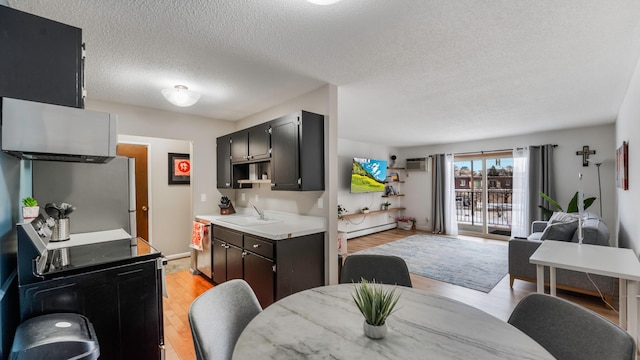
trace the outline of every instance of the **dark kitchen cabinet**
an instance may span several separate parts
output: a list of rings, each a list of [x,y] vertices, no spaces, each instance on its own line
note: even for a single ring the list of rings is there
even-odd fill
[[[102,359],[160,359],[163,340],[161,273],[157,266],[157,260],[153,259],[100,271],[57,278],[20,287],[21,309],[21,320],[25,320],[39,315],[57,312],[71,312],[85,315],[93,324],[99,344]]]
[[[253,162],[270,158],[270,142],[269,123],[264,123],[253,127],[236,132],[230,135],[231,139],[231,160],[233,163],[240,162]]]
[[[81,29],[0,5],[0,66],[0,97],[6,97],[80,108],[84,108],[83,91],[84,63],[83,54],[82,33]]]
[[[270,122],[272,154],[271,153],[272,185],[272,190],[300,190],[305,191],[324,190],[324,116],[304,111],[300,111],[277,119]]]
[[[214,225],[213,238],[212,243],[213,281],[218,284],[231,279],[243,279],[242,233],[229,229]]]
[[[250,285],[263,308],[282,298],[294,293],[311,288],[324,285],[324,233],[320,233],[279,240],[273,240],[214,225],[214,236],[213,279],[216,284],[235,278],[242,278]],[[236,254],[240,251],[240,259],[235,254],[230,261],[229,250]],[[216,251],[224,250],[217,255]],[[241,243],[241,247],[235,247]],[[233,268],[233,274],[229,271]]]
[[[233,188],[232,181],[231,154],[231,137],[227,135],[216,139],[216,147],[217,181],[217,188]]]

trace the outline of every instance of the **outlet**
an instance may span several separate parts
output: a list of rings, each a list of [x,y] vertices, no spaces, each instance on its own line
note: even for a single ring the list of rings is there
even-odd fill
[[[259,195],[257,194],[255,194],[255,202],[259,202]]]
[[[317,205],[318,209],[322,209],[323,207],[323,198],[318,198],[317,201]]]
[[[206,193],[202,193],[200,197],[201,201],[202,202],[206,202],[207,200],[207,198]]]
[[[241,199],[242,201],[246,201],[246,195],[243,191],[243,193],[241,193]]]

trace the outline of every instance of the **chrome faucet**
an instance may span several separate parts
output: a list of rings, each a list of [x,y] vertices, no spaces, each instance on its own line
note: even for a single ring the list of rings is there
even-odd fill
[[[266,220],[266,218],[264,214],[264,210],[259,210],[261,209],[257,208],[253,203],[252,206],[256,211],[259,215],[259,220]]]

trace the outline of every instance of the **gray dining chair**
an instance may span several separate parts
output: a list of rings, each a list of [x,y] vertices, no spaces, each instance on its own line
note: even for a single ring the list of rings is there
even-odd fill
[[[243,280],[235,279],[220,284],[202,294],[194,300],[190,307],[188,314],[197,360],[221,359],[231,359],[235,345],[241,333],[249,322],[262,311],[261,307],[251,287]]]
[[[562,299],[544,294],[535,293],[527,296],[518,303],[509,318],[508,322],[535,340],[557,359],[568,360],[627,360],[635,359],[636,344],[632,336],[614,323],[599,315],[585,308]]]
[[[368,281],[375,281],[376,283],[391,284],[396,284],[401,286],[412,287],[410,276],[406,263],[402,258],[396,256],[380,255],[366,255],[351,255],[347,256],[342,269],[340,283],[349,283],[358,282],[363,278]]]

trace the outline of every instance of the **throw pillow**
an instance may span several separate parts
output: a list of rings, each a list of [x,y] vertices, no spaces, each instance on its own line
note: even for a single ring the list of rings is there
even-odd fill
[[[579,221],[575,220],[570,222],[550,222],[543,232],[540,238],[542,240],[550,239],[553,240],[567,241],[571,241],[576,230],[578,226],[578,222]]]
[[[579,214],[560,212],[554,212],[550,218],[548,223],[561,222],[572,222],[578,220],[579,216]]]

